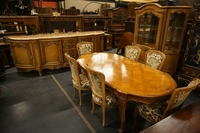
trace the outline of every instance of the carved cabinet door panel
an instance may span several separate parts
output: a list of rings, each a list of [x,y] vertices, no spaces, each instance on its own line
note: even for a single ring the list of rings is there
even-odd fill
[[[12,55],[16,55],[14,56],[13,57],[14,63],[17,69],[18,67],[21,68],[30,69],[30,68],[34,69],[35,65],[35,63],[33,55],[33,48],[31,42],[32,41],[11,41],[10,43]]]
[[[62,46],[61,39],[49,39],[45,40],[45,39],[43,40],[39,40],[40,47],[41,51],[42,67],[43,69],[47,68],[52,69],[57,69],[62,67],[63,59]]]

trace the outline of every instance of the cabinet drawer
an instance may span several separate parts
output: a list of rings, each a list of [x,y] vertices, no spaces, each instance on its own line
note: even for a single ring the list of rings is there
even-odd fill
[[[63,45],[66,45],[71,44],[69,45],[74,44],[76,45],[78,42],[77,37],[74,37],[70,38],[64,38],[62,39]]]
[[[88,41],[89,42],[94,42],[94,37],[92,36],[86,36],[82,37],[78,37],[78,42]]]
[[[76,49],[76,44],[72,44],[66,45],[68,44],[63,44],[63,49]]]
[[[67,53],[68,54],[72,57],[76,59],[78,58],[78,54],[76,49],[63,49],[63,53]]]

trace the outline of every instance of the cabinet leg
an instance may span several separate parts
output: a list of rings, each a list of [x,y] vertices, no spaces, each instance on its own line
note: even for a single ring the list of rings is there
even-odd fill
[[[17,67],[17,72],[20,73],[22,71],[18,68]]]
[[[39,76],[42,76],[42,70],[38,70]]]

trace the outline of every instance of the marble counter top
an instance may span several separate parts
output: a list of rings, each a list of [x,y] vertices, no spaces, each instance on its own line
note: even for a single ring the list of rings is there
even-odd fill
[[[54,39],[58,38],[73,37],[81,36],[94,35],[104,34],[104,31],[89,31],[85,32],[74,32],[64,33],[60,33],[44,34],[28,35],[23,35],[7,36],[8,39],[13,40],[32,40],[45,39],[54,38]]]

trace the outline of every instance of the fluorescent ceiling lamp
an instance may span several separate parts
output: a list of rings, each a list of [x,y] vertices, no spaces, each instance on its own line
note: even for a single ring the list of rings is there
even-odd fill
[[[114,0],[120,2],[120,1],[125,2],[130,2],[143,3],[147,3],[158,2],[158,0]]]

